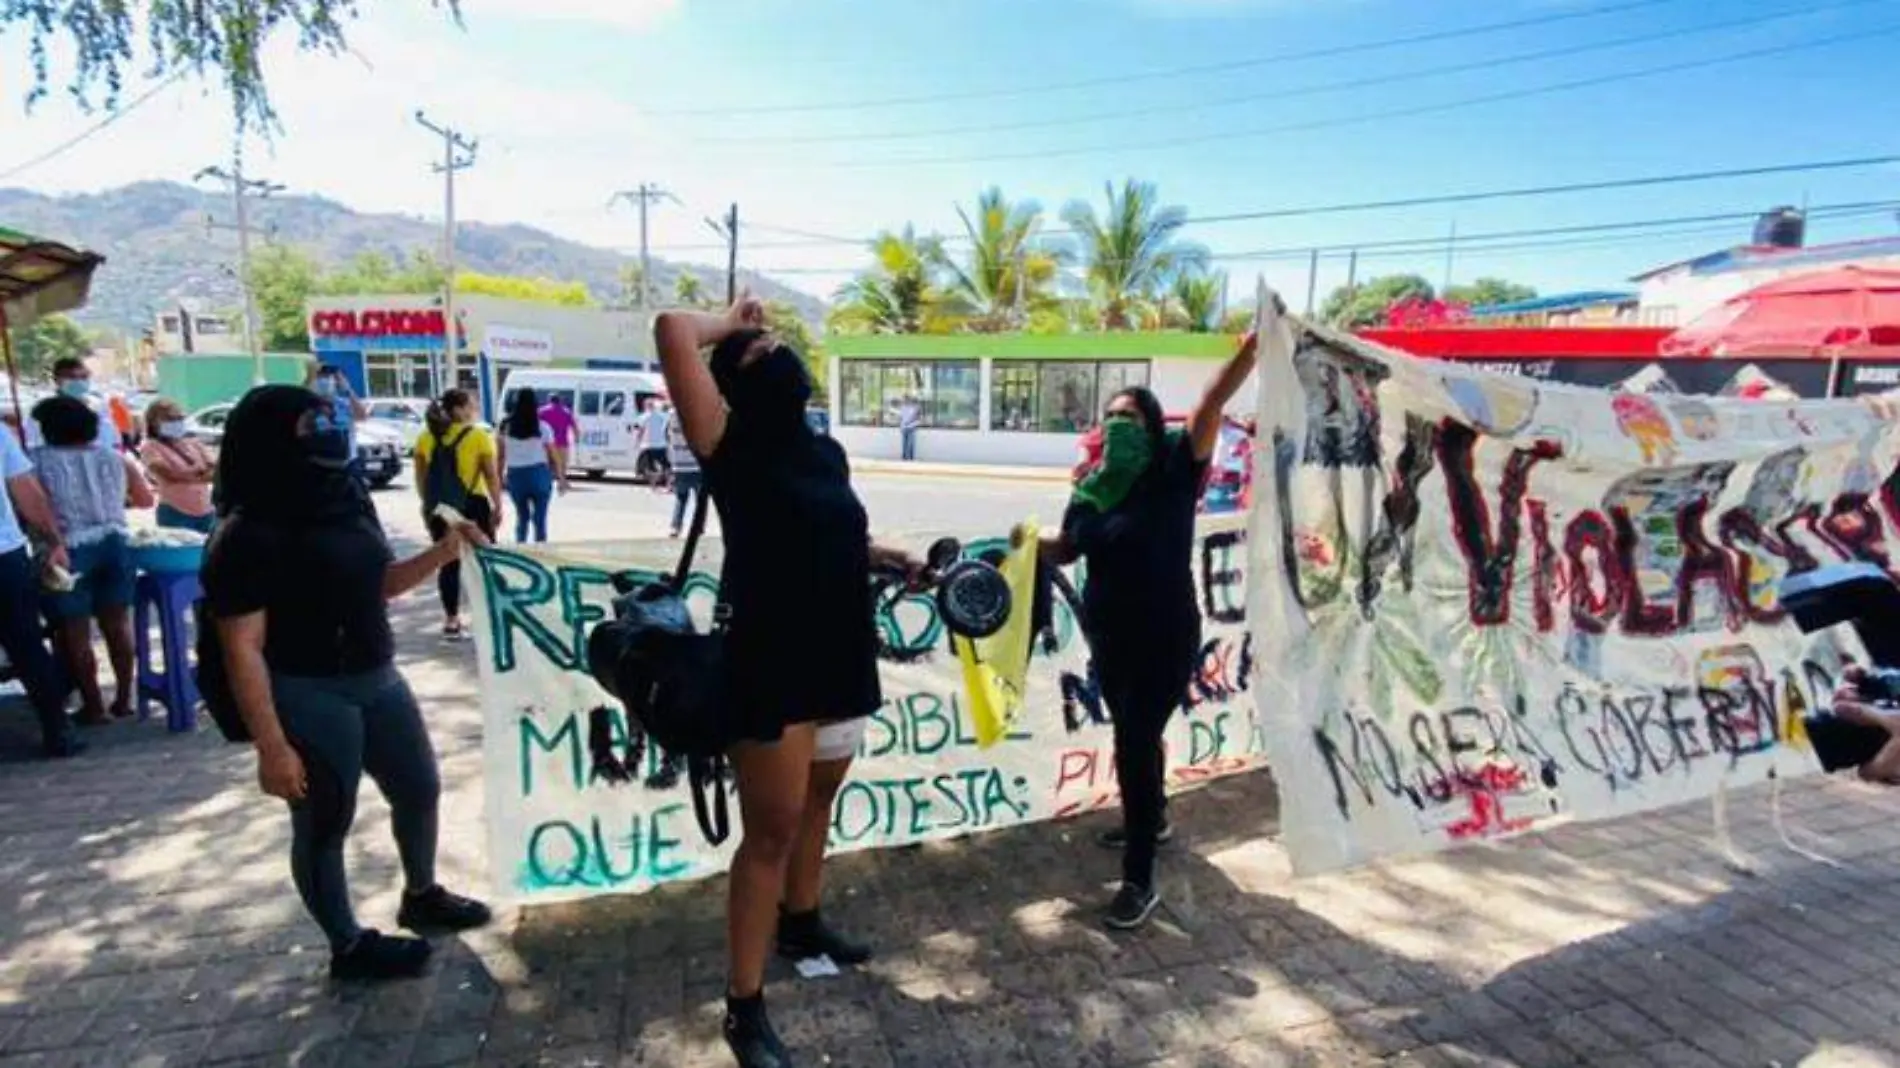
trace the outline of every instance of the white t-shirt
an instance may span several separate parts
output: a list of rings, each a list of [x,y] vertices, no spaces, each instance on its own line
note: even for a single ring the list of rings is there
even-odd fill
[[[644,414],[642,426],[642,448],[648,450],[665,448],[667,443],[667,429],[670,418],[669,413],[663,410],[655,410]]]
[[[550,464],[549,449],[554,441],[554,431],[547,423],[541,423],[539,437],[532,439],[517,438],[507,434],[505,424],[503,428],[503,450],[505,454],[505,469],[510,470]]]

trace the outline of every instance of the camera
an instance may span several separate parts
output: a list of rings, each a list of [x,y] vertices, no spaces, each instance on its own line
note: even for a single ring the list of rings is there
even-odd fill
[[[1900,587],[1884,569],[1871,563],[1848,563],[1819,568],[1786,577],[1779,586],[1779,603],[1804,634],[1842,623],[1851,624],[1873,662],[1856,686],[1861,699],[1870,704],[1900,704]],[[1873,758],[1890,740],[1888,732],[1874,726],[1847,721],[1824,708],[1804,718],[1807,735],[1824,770],[1831,772],[1860,766]]]

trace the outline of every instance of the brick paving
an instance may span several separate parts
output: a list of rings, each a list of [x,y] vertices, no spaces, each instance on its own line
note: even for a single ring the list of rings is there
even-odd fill
[[[1091,842],[1105,817],[1003,832],[952,844],[844,857],[833,864],[834,913],[881,948],[871,968],[829,980],[775,979],[774,1017],[810,1066],[1259,1068],[1288,1065],[1864,1066],[1900,1063],[1900,936],[1883,922],[1900,876],[1900,795],[1833,780],[1790,787],[1780,801],[1787,825],[1818,861],[1780,846],[1765,788],[1730,797],[1730,824],[1754,874],[1736,872],[1713,845],[1708,805],[1546,834],[1511,848],[1477,849],[1294,884],[1276,847],[1273,783],[1264,773],[1227,781],[1180,800],[1173,811],[1181,837],[1163,853],[1165,908],[1149,931],[1110,938],[1093,921],[1116,863]],[[326,958],[288,883],[283,814],[255,791],[248,752],[207,735],[171,738],[156,723],[96,730],[94,751],[74,763],[0,762],[0,1068],[19,1066],[691,1066],[728,1064],[718,1041],[722,883],[505,914],[492,929],[445,945],[426,979],[373,990],[333,989],[323,977]],[[471,652],[413,638],[401,653],[429,714],[446,775],[444,879],[481,889],[479,721]],[[392,924],[399,882],[385,808],[367,791],[353,845],[353,869],[364,922]],[[16,701],[0,710],[0,749],[16,758],[33,738]],[[407,604],[401,629],[426,636],[431,624],[420,598]]]

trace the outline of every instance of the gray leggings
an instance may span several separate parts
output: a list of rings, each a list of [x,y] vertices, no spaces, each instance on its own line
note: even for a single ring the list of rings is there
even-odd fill
[[[282,726],[305,763],[309,787],[306,798],[290,805],[293,829],[291,862],[293,878],[303,902],[336,950],[349,946],[360,932],[350,901],[344,861],[344,841],[353,822],[360,779],[366,771],[388,801],[407,888],[415,892],[434,886],[440,780],[433,750],[412,691],[392,665],[369,673],[329,678],[272,676],[272,693]]]

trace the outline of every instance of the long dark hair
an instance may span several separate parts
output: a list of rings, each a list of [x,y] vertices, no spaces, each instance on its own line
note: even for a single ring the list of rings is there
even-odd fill
[[[452,388],[445,391],[430,405],[425,414],[425,423],[430,432],[439,439],[453,426],[452,412],[466,405],[470,399],[468,392],[458,388]]]
[[[514,396],[506,426],[507,437],[519,440],[532,440],[540,437],[541,427],[536,394],[531,388],[521,388]]]
[[[1111,395],[1111,400],[1127,397],[1132,401],[1142,418],[1151,440],[1151,462],[1158,461],[1163,453],[1166,442],[1166,429],[1165,413],[1156,395],[1145,386],[1128,386]]]

